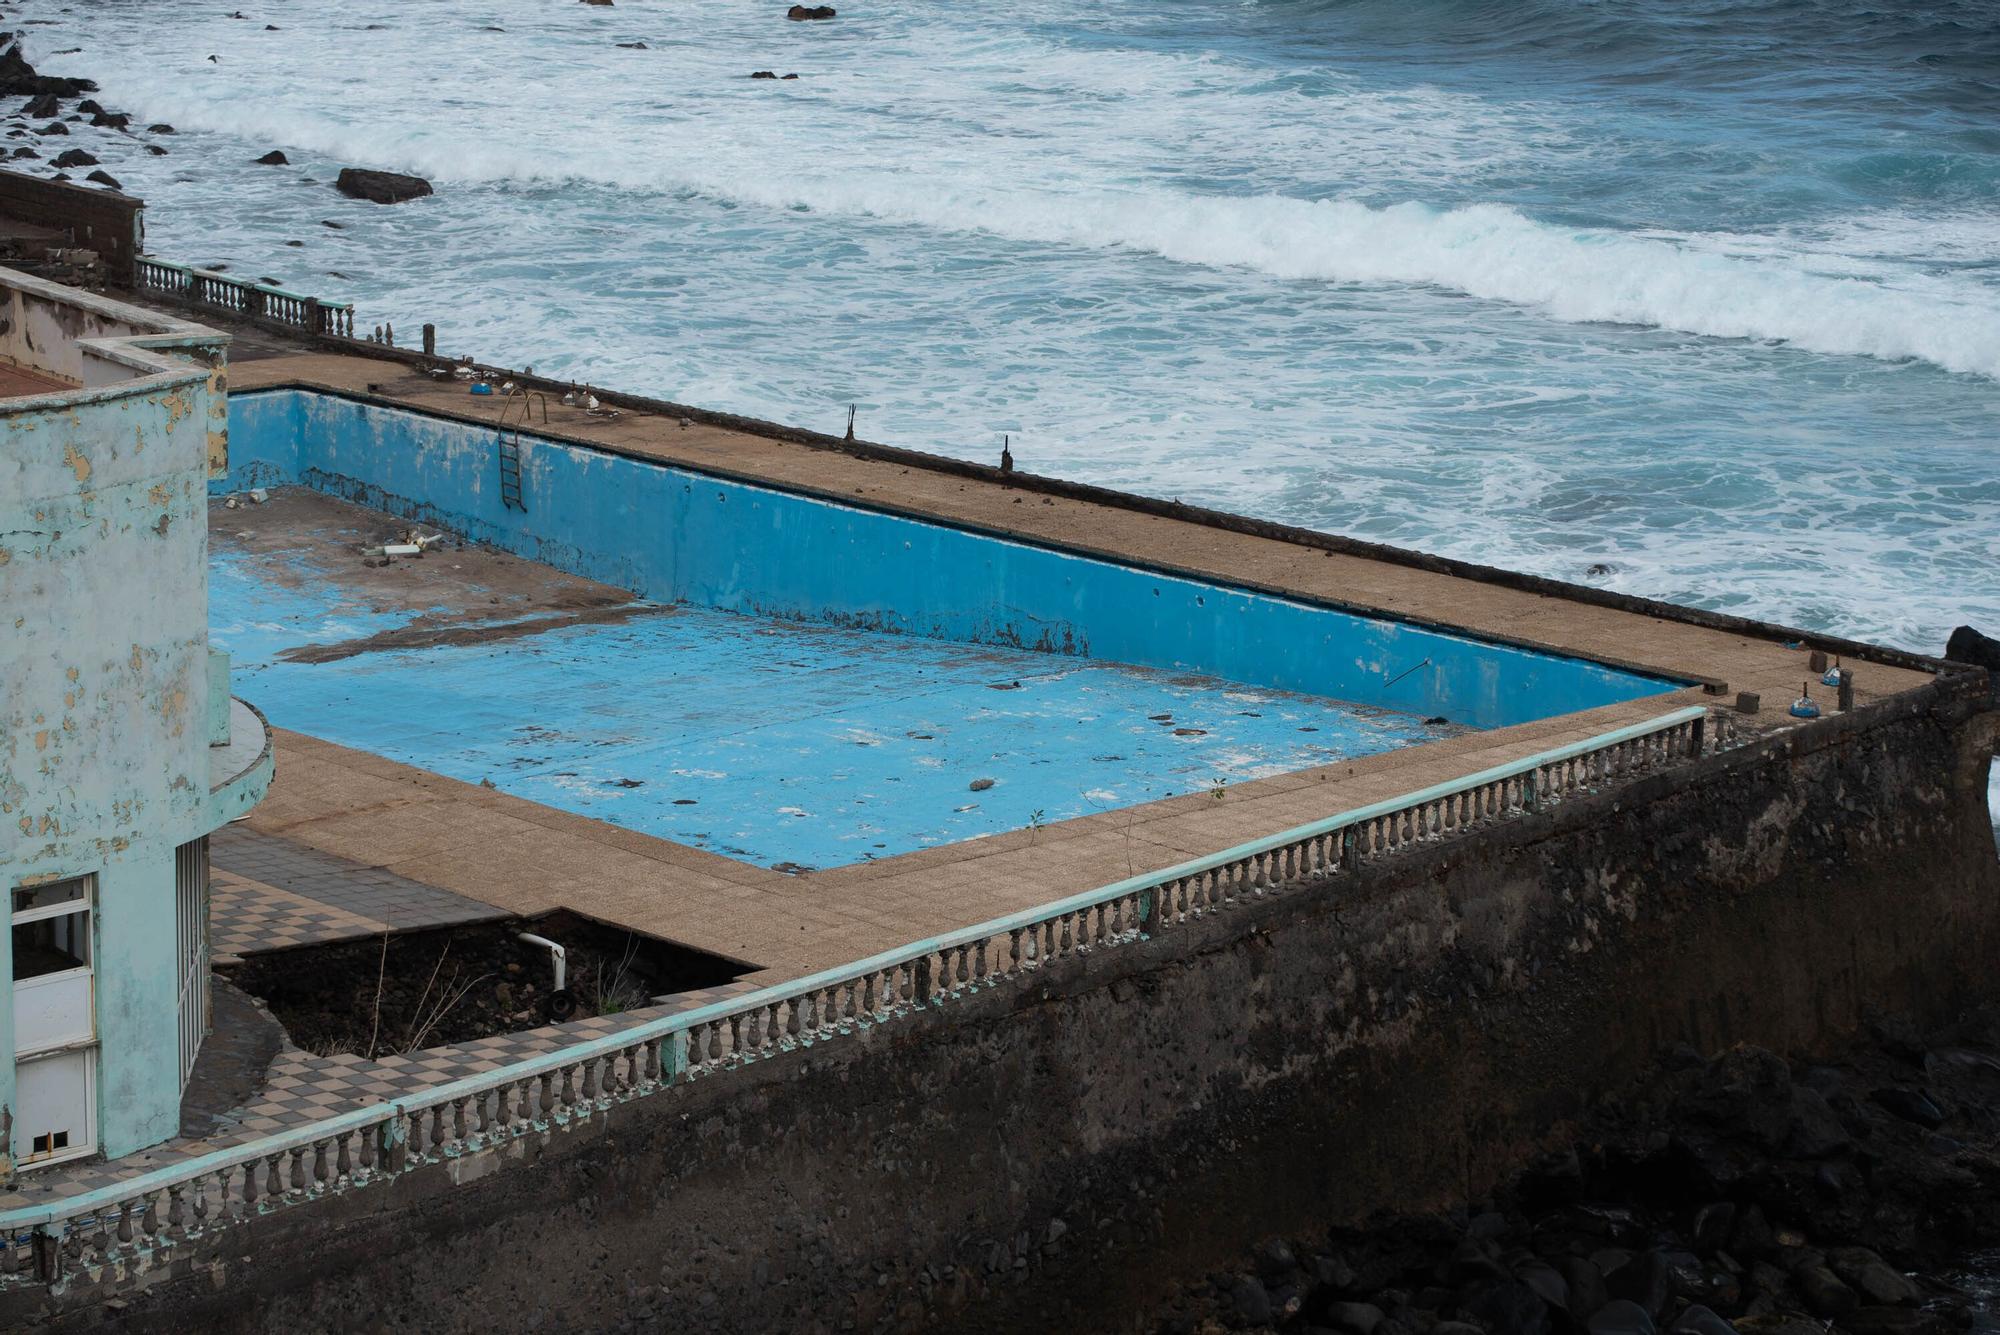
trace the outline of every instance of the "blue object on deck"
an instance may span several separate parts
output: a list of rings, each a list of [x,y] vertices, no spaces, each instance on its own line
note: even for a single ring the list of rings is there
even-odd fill
[[[476,382],[470,386],[469,393],[473,395],[490,395],[494,392],[490,384],[483,382]]]

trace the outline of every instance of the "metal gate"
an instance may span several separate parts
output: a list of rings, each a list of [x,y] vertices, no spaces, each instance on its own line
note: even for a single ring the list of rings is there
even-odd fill
[[[204,836],[179,847],[176,852],[177,960],[179,979],[178,1011],[181,1088],[185,1089],[202,1042],[210,1027],[211,990],[209,968],[210,873],[208,839]]]

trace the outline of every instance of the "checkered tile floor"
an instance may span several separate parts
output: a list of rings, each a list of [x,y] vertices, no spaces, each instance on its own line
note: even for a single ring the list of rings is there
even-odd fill
[[[301,1125],[327,1116],[507,1065],[518,1060],[753,990],[754,983],[732,983],[678,994],[660,1005],[372,1060],[349,1054],[316,1056],[286,1045],[271,1063],[261,1092],[219,1120],[226,1129],[200,1138],[184,1137],[112,1163],[84,1161],[24,1173],[11,1191],[0,1191],[0,1210],[81,1194],[130,1176]],[[508,917],[494,906],[237,827],[226,827],[212,836],[211,942],[215,960],[227,963],[251,954],[417,929]],[[217,1059],[223,1046],[210,1041],[199,1062]]]
[[[500,1067],[531,1056],[754,990],[755,984],[738,982],[676,994],[670,1001],[611,1017],[597,1017],[373,1060],[346,1053],[322,1057],[287,1048],[272,1062],[263,1091],[230,1119],[234,1124],[225,1132],[201,1138],[182,1138],[114,1162],[83,1162],[24,1173],[13,1190],[0,1192],[0,1209],[9,1209],[76,1195],[115,1184],[118,1180],[311,1122],[315,1120]]]

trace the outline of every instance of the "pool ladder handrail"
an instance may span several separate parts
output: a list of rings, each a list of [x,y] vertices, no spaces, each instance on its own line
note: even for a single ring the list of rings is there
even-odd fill
[[[496,425],[496,446],[503,506],[527,512],[522,488],[520,443],[521,429],[532,418],[533,400],[540,399],[543,424],[548,423],[548,409],[546,397],[542,392],[521,390],[501,403]],[[515,396],[519,399],[522,409],[520,418],[509,427],[508,418]]]

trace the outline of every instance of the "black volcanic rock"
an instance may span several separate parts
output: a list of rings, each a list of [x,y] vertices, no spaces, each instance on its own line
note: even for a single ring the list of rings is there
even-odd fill
[[[392,204],[430,195],[434,192],[428,181],[416,176],[364,169],[342,168],[336,181],[336,188],[342,193],[354,198],[363,199],[382,204]]]

